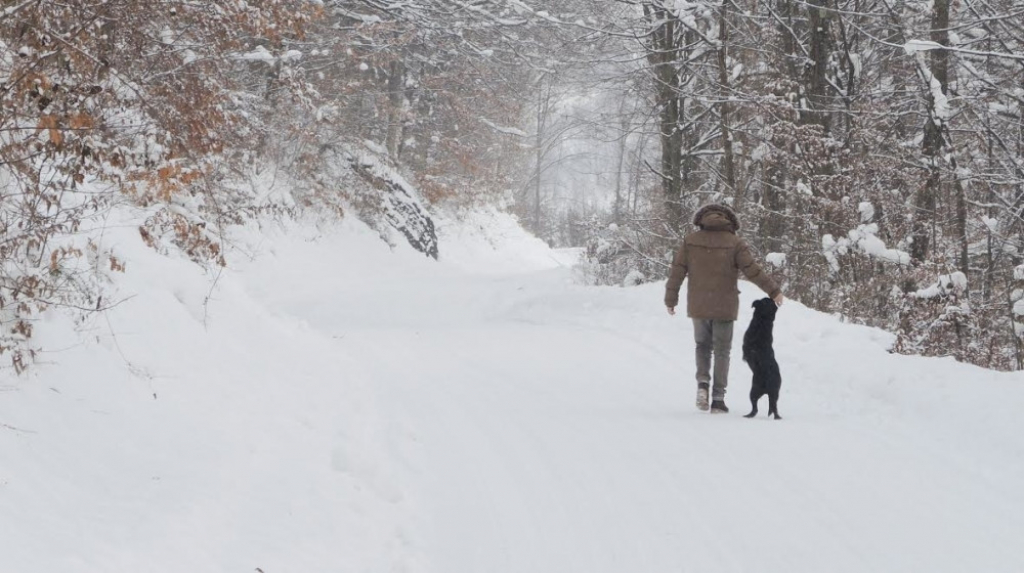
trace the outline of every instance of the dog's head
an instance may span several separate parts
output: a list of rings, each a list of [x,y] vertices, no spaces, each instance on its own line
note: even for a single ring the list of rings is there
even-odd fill
[[[768,321],[774,321],[778,308],[775,302],[768,298],[763,298],[754,302],[752,306],[755,310],[753,315]]]

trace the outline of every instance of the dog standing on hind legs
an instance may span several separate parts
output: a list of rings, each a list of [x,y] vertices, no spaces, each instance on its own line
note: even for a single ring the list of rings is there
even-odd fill
[[[743,339],[743,359],[751,368],[753,375],[750,397],[753,410],[744,417],[753,418],[758,412],[757,403],[762,396],[767,395],[769,399],[769,417],[773,416],[777,420],[781,419],[778,410],[778,401],[781,384],[781,376],[778,364],[775,358],[773,346],[773,325],[778,308],[777,304],[767,297],[753,302],[754,315]]]

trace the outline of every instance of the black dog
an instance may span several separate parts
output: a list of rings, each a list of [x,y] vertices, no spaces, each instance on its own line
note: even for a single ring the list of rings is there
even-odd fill
[[[781,383],[781,376],[773,348],[773,326],[778,307],[770,298],[763,298],[753,303],[754,316],[744,336],[743,345],[743,360],[747,362],[753,373],[752,387],[750,393],[752,411],[744,417],[751,418],[758,414],[757,403],[760,398],[767,394],[769,398],[769,417],[774,416],[776,420],[781,419],[778,413],[777,405]]]

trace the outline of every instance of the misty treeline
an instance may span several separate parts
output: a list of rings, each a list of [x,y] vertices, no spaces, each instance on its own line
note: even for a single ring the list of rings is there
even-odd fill
[[[536,95],[535,130],[556,138],[589,139],[601,158],[574,168],[608,190],[603,205],[576,199],[543,203],[556,192],[534,181],[533,198],[517,203],[537,230],[556,244],[587,245],[590,278],[610,284],[662,280],[679,237],[692,229],[691,216],[703,203],[726,202],[739,212],[743,231],[784,284],[787,295],[815,308],[897,333],[896,352],[946,356],[998,369],[1022,369],[1021,335],[1024,331],[1024,218],[1024,1],[976,0],[949,1],[835,0],[624,0],[595,3],[589,16],[577,22],[566,66],[552,72]],[[587,147],[556,143],[550,156],[536,161],[536,177]],[[588,94],[604,103],[589,109],[578,100]],[[564,93],[562,103],[548,94]]]
[[[44,310],[61,306],[85,314],[118,302],[105,292],[110,275],[132,269],[94,232],[130,208],[142,239],[156,250],[178,252],[212,269],[225,264],[225,229],[234,223],[302,213],[360,217],[389,240],[400,237],[430,256],[439,257],[431,214],[488,205],[515,211],[528,228],[555,246],[586,247],[586,278],[611,285],[663,280],[671,254],[700,204],[724,201],[739,211],[746,236],[769,261],[789,296],[817,308],[897,332],[896,351],[942,355],[1006,370],[1023,367],[1024,281],[1021,208],[1024,191],[1024,2],[793,1],[469,0],[5,0],[0,6],[0,348],[18,371],[31,362],[33,325]]]

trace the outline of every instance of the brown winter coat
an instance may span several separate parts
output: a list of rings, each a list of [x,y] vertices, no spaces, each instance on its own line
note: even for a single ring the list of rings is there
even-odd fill
[[[687,297],[687,313],[690,318],[713,320],[737,320],[739,304],[738,277],[740,271],[752,282],[774,299],[781,291],[777,285],[754,260],[747,244],[735,234],[740,225],[734,214],[725,206],[711,205],[700,209],[695,218],[695,224],[701,229],[686,237],[674,260],[666,287],[665,304],[671,308],[677,307],[679,299],[679,290],[685,278],[689,277]]]

